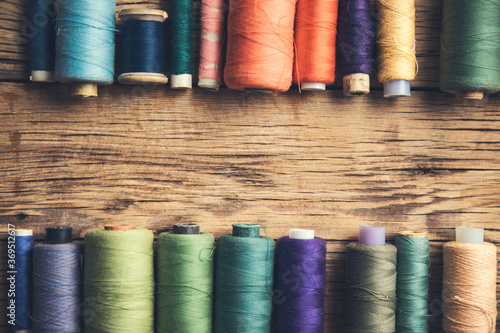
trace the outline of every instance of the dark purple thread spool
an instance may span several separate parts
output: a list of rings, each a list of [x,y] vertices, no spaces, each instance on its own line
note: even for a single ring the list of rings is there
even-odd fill
[[[277,242],[275,263],[274,304],[274,327],[276,333],[324,333],[324,303],[326,291],[326,243],[323,239],[314,237],[314,230],[290,229],[290,236],[280,238]]]
[[[338,23],[337,52],[341,74],[343,77],[343,90],[345,96],[363,95],[370,92],[370,76],[374,62],[374,49],[376,33],[369,0],[340,0],[339,4]]]

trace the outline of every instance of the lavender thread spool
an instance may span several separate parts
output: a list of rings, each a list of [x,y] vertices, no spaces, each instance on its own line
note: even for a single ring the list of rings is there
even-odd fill
[[[72,227],[55,227],[46,229],[46,244],[36,244],[33,251],[33,326],[35,332],[47,332],[55,333],[59,332],[74,333],[82,332],[82,283],[81,256],[83,247],[79,244],[72,244]]]
[[[322,239],[314,236],[314,230],[296,229],[290,229],[290,237],[283,237],[277,240],[275,267],[274,302],[275,307],[274,318],[275,332],[280,333],[324,333],[324,304],[326,285],[326,242]]]
[[[369,0],[340,0],[339,4],[337,53],[339,58],[340,71],[343,77],[343,91],[346,96],[362,95],[370,93],[370,76],[375,59],[373,54],[376,34],[374,23],[372,19]]]

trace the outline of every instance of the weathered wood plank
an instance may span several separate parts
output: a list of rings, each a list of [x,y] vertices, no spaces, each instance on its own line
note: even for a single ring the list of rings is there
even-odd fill
[[[70,99],[67,86],[1,83],[0,144],[0,213],[8,221],[22,225],[43,226],[47,223],[73,223],[79,236],[87,229],[108,222],[127,222],[155,229],[181,221],[202,221],[218,235],[233,221],[262,221],[271,237],[281,236],[283,228],[293,225],[322,230],[322,236],[329,239],[354,239],[358,225],[366,223],[386,223],[390,234],[407,227],[428,229],[434,240],[450,239],[455,226],[464,224],[479,225],[488,229],[494,239],[499,237],[498,211],[500,187],[499,170],[500,115],[497,111],[499,100],[495,97],[476,106],[458,103],[450,96],[437,93],[415,93],[411,99],[386,101],[377,93],[356,99],[342,98],[339,92],[300,94],[293,92],[277,96],[245,95],[227,90],[217,96],[198,90],[180,93],[163,88],[152,89],[115,86],[101,89],[99,99],[82,100]]]
[[[29,20],[27,14],[29,0],[6,0],[0,3],[0,80],[8,81],[17,80],[28,80],[29,74],[29,65],[28,38],[32,30],[37,28]],[[442,1],[424,0],[416,0],[416,44],[417,58],[419,65],[419,72],[412,86],[417,90],[422,89],[437,88],[436,76],[439,70],[439,54]],[[117,0],[117,12],[123,9],[138,6],[168,10],[168,1],[152,0],[148,1]],[[199,55],[200,13],[200,0],[195,0],[194,7],[195,30],[193,38],[194,46],[194,56],[195,60],[194,69],[196,78]],[[116,74],[120,74],[120,56],[121,52],[120,41],[120,33],[117,33],[117,59]],[[372,80],[372,85],[376,88],[381,86],[377,82],[374,74]],[[337,77],[334,87],[339,87],[341,83],[341,77]],[[117,29],[121,28],[121,22],[117,19]],[[52,16],[51,12],[48,16]]]

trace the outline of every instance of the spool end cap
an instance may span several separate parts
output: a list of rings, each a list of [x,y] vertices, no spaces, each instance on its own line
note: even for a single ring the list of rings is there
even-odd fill
[[[55,74],[54,71],[38,70],[32,70],[31,72],[30,81],[35,82],[56,82],[55,78]]]
[[[172,89],[191,89],[192,87],[192,75],[190,74],[182,74],[176,75],[172,74],[171,77],[170,84]]]
[[[464,226],[461,226],[456,228],[456,241],[460,243],[479,244],[483,244],[484,240],[484,229],[480,228],[476,228]]]
[[[220,86],[220,82],[219,81],[215,79],[203,78],[199,78],[198,82],[198,86],[209,91],[211,91],[215,92],[219,91]]]
[[[380,246],[385,245],[386,227],[384,226],[363,225],[359,227],[359,244]]]
[[[307,91],[322,91],[326,90],[326,84],[317,82],[305,82],[301,83],[301,89]]]
[[[199,234],[200,232],[200,227],[198,224],[194,223],[177,223],[179,224],[174,224],[173,229],[173,233],[176,234]]]
[[[260,227],[262,227],[258,224],[246,223],[234,223],[236,224],[232,224],[233,228],[233,230],[232,235],[238,237],[254,238],[258,238],[260,233]]]
[[[72,228],[70,227],[50,227],[46,228],[46,235],[45,240],[46,244],[62,244],[71,243],[72,241]]]
[[[384,86],[384,97],[387,98],[408,97],[411,96],[411,92],[410,81],[406,80],[392,80],[394,81],[389,81],[385,83],[384,82],[383,88]]]
[[[361,73],[352,73],[354,74],[345,75],[343,78],[343,94],[346,96],[355,96],[368,94],[370,91],[370,78],[369,74]]]
[[[305,229],[290,229],[289,232],[289,238],[294,239],[314,239],[315,230]]]

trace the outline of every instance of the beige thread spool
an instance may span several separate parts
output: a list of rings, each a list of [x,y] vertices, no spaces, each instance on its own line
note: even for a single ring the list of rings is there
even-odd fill
[[[478,228],[460,227],[456,229],[457,241],[445,243],[443,247],[443,326],[444,332],[495,333],[497,310],[496,296],[497,248],[491,243],[483,242],[484,236],[484,230]]]

